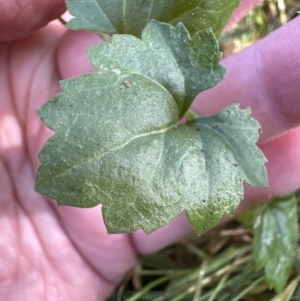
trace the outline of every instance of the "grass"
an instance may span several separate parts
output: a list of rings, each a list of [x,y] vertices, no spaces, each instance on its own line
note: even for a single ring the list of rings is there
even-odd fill
[[[263,271],[256,271],[254,263],[252,242],[253,238],[251,229],[236,221],[214,228],[199,237],[193,234],[166,249],[149,256],[140,258],[139,262],[126,276],[116,292],[109,300],[116,301],[190,301],[284,301],[300,300],[300,259],[296,256],[293,270],[287,285],[283,292],[277,294],[274,290],[270,290]],[[300,243],[297,247],[297,255],[300,250]]]
[[[296,256],[293,270],[287,285],[283,292],[279,294],[270,289],[262,270],[256,271],[253,259],[252,246],[253,237],[251,229],[236,221],[214,228],[199,237],[192,235],[165,249],[152,255],[141,258],[138,264],[127,274],[117,290],[109,300],[114,301],[210,301],[285,301],[300,300],[300,257]],[[234,53],[250,45],[297,16],[300,9],[300,0],[270,0],[264,2],[250,13],[229,32],[220,38],[220,45],[225,57]],[[300,254],[300,246],[298,242],[297,254]]]

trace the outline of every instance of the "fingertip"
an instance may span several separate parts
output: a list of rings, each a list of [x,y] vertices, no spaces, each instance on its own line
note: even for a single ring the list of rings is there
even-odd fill
[[[36,0],[32,1],[25,0],[21,1],[1,1],[0,6],[0,41],[10,41],[21,38],[26,37],[35,31],[43,27],[53,20],[59,17],[66,9],[65,1],[61,0],[56,0],[40,1]]]
[[[175,220],[171,222],[167,225],[155,231],[150,235],[145,234],[141,229],[131,234],[132,236],[132,240],[135,245],[136,249],[140,255],[144,255],[152,253],[157,251],[171,244],[192,232],[192,227],[189,222],[184,212],[182,212]]]
[[[60,73],[62,79],[65,79],[83,74],[85,73],[94,72],[95,70],[91,65],[86,54],[86,48],[89,46],[100,43],[102,41],[98,35],[92,32],[76,31],[70,31],[72,30],[66,32],[62,38],[58,48],[58,65]]]
[[[268,160],[266,166],[268,174],[269,186],[264,188],[260,188],[246,187],[246,196],[245,201],[251,200],[252,203],[261,202],[276,196],[284,196],[296,190],[300,187],[300,127],[296,127],[273,138],[261,144],[260,147]]]

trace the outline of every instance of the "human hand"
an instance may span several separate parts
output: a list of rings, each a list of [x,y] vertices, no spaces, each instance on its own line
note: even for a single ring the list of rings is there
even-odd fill
[[[57,207],[55,202],[47,199],[34,191],[35,169],[39,165],[35,156],[52,133],[38,120],[35,110],[59,91],[58,80],[92,71],[84,52],[85,47],[100,40],[93,33],[68,32],[59,24],[53,23],[23,39],[0,44],[0,175],[0,301],[21,300],[39,301],[44,300],[103,300],[108,296],[127,270],[134,265],[137,255],[152,252],[179,238],[191,230],[183,214],[177,220],[148,237],[140,231],[126,235],[107,235],[101,216],[101,208],[84,209],[65,207]],[[300,71],[299,53],[300,19],[297,19],[249,49],[223,61],[228,69],[227,77],[220,85],[198,97],[194,108],[202,115],[213,113],[230,103],[240,102],[243,107],[252,106],[253,114],[262,124],[263,132],[260,146],[268,158],[269,188],[256,189],[247,187],[243,205],[248,206],[271,195],[285,194],[300,186],[300,127],[300,104],[298,100],[300,89],[298,82]],[[24,35],[48,21],[48,15],[59,16],[64,7],[63,0],[40,1],[32,0],[22,1],[21,15],[17,19],[19,26],[13,26],[15,18],[7,9],[7,1],[0,0],[0,39],[11,40]],[[235,16],[241,15],[247,11],[250,0],[244,0],[242,8]],[[251,1],[253,5],[260,1]]]

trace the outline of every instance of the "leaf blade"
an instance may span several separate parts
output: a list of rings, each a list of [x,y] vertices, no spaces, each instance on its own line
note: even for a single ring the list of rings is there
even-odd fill
[[[179,0],[129,0],[125,1],[119,0],[91,0],[87,1],[67,0],[68,11],[76,17],[67,24],[70,29],[81,30],[90,30],[103,33],[112,34],[129,34],[140,37],[143,30],[152,19],[171,24],[175,26],[181,21],[191,34],[203,29],[212,28],[216,35],[219,35],[233,12],[237,7],[240,1],[238,0],[225,0],[221,1],[211,0],[193,0],[189,1]]]
[[[259,124],[251,117],[249,109],[243,110],[239,109],[238,105],[232,105],[214,116],[203,118],[199,118],[190,122],[195,128],[201,137],[203,145],[202,151],[206,161],[206,166],[209,190],[209,198],[212,201],[206,205],[210,207],[205,228],[197,222],[203,214],[203,208],[195,206],[192,210],[187,212],[188,219],[194,226],[197,233],[199,234],[206,230],[218,221],[224,215],[231,216],[243,196],[243,190],[242,181],[247,181],[249,184],[257,186],[266,186],[268,183],[264,166],[266,159],[260,150],[253,146],[258,137]]]
[[[284,198],[278,198],[274,200],[266,206],[256,220],[253,227],[254,237],[254,257],[257,270],[264,268],[267,279],[271,288],[275,288],[278,293],[283,290],[290,275],[292,269],[298,236],[297,205],[297,199],[293,196],[289,196]]]
[[[225,74],[225,68],[220,65],[221,54],[218,49],[218,43],[211,29],[199,31],[191,38],[183,25],[179,24],[175,27],[155,21],[151,21],[149,25],[144,31],[142,35],[142,41],[132,36],[124,35],[115,35],[111,44],[105,43],[89,47],[87,51],[90,60],[92,64],[97,70],[102,68],[103,63],[110,66],[110,70],[119,73],[132,73],[141,75],[164,87],[172,96],[176,102],[179,108],[179,120],[183,117],[197,94],[214,86],[222,80]],[[103,57],[99,57],[99,52],[103,53]]]
[[[195,37],[191,38],[182,25],[172,26],[151,21],[142,41],[131,36],[115,37],[113,42],[92,47],[88,52],[90,59],[98,71],[61,82],[62,92],[38,110],[39,116],[46,125],[55,131],[55,135],[50,138],[38,156],[41,164],[37,172],[36,190],[57,200],[58,204],[82,207],[90,207],[101,203],[105,223],[110,233],[129,232],[141,228],[148,234],[171,221],[181,212],[186,210],[194,227],[199,234],[224,214],[231,214],[242,195],[242,177],[235,166],[230,168],[232,181],[226,195],[222,195],[222,185],[217,185],[211,194],[213,180],[205,168],[210,165],[201,151],[208,144],[202,124],[209,122],[210,118],[193,121],[181,126],[179,122],[194,95],[205,88],[215,84],[215,78],[222,79],[223,69],[215,59],[220,57],[215,44],[215,38],[211,30],[204,30],[208,43]],[[232,118],[227,120],[230,127],[237,128],[240,119],[247,124],[252,124],[251,133],[251,148],[255,153],[258,124],[254,124],[248,112],[240,110],[235,106],[226,110]],[[162,61],[154,65],[157,50],[163,41],[163,50],[168,46],[172,49],[180,46],[182,41],[186,39],[186,46],[191,54],[187,59],[181,59],[177,54],[172,57],[171,67]],[[162,67],[166,68],[164,72],[172,70],[181,81],[167,81],[161,71]],[[199,49],[211,54],[207,62],[199,54]],[[209,84],[199,84],[195,80],[207,77]],[[130,58],[130,45],[134,45],[136,57]],[[212,208],[218,212],[214,219],[210,217]],[[214,153],[221,158],[211,162],[223,162],[222,155]],[[219,121],[225,112],[221,112],[215,119]],[[197,66],[188,73],[190,65]],[[197,131],[198,125],[202,130],[201,136]],[[200,222],[196,215],[200,215],[204,218]],[[189,82],[193,82],[191,88],[187,88]],[[233,202],[228,202],[232,196]],[[238,118],[235,113],[243,117]],[[190,213],[196,212],[194,217]]]

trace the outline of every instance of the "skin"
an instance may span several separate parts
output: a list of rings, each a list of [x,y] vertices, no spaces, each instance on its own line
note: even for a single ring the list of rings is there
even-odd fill
[[[171,243],[191,231],[184,214],[166,227],[158,230],[148,237],[141,231],[126,235],[107,235],[101,216],[101,208],[83,209],[56,206],[55,202],[45,198],[34,191],[35,170],[39,164],[35,156],[52,133],[38,120],[35,110],[59,91],[58,80],[91,71],[84,52],[84,48],[100,40],[92,33],[68,32],[59,24],[55,22],[38,31],[33,31],[46,24],[50,19],[57,18],[65,8],[62,0],[43,1],[33,0],[14,1],[0,0],[0,64],[0,230],[0,300],[28,300],[32,301],[57,300],[105,300],[125,274],[135,264],[138,255],[153,252]],[[299,31],[300,17],[290,23],[248,49],[223,61],[228,70],[225,80],[215,88],[204,93],[196,99],[194,107],[202,116],[214,113],[230,103],[239,102],[242,107],[252,106],[253,116],[259,120],[262,126],[262,136],[259,145],[268,159],[269,188],[246,188],[245,198],[241,203],[240,210],[273,196],[287,194],[300,186],[300,107],[299,100],[300,90]],[[237,20],[259,1],[244,0],[230,23]]]

